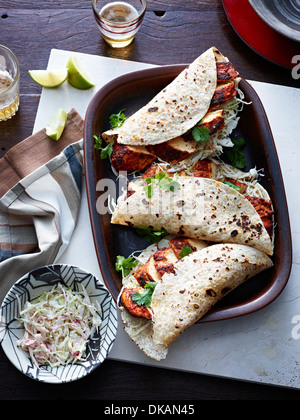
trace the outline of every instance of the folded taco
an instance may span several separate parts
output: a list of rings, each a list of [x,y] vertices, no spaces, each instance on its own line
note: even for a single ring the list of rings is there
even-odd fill
[[[124,328],[131,338],[146,355],[156,360],[164,359],[167,355],[169,345],[184,331],[203,317],[222,298],[245,281],[272,266],[272,261],[265,253],[244,245],[234,244],[216,244],[179,237],[171,237],[147,248],[138,258],[139,263],[128,275],[123,278],[123,286],[120,293],[119,302]]]
[[[157,159],[162,159],[168,162],[179,162],[195,154],[199,156],[218,155],[222,152],[224,146],[231,146],[230,134],[237,124],[243,96],[238,86],[240,79],[239,75],[230,61],[219,52],[215,47],[211,47],[188,66],[167,86],[148,103],[126,119],[121,126],[102,133],[103,139],[109,143],[113,143],[113,151],[111,159],[112,165],[115,169],[128,171],[143,170]],[[196,126],[198,130],[198,138],[193,136],[193,130]],[[207,137],[204,142],[200,139],[203,134]]]
[[[192,173],[173,173],[163,172],[160,165],[153,166],[142,176],[129,183],[127,190],[119,198],[111,219],[111,223],[131,226],[137,228],[147,228],[158,231],[164,229],[170,234],[185,236],[191,238],[216,242],[238,243],[250,246],[268,254],[273,255],[274,231],[274,213],[272,203],[265,189],[254,179],[252,174],[234,170],[231,166],[209,160],[201,160],[194,168]]]

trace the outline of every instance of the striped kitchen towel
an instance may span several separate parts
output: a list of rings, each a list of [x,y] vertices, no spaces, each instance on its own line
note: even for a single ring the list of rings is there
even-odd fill
[[[26,139],[9,150],[0,161],[0,295],[1,303],[6,294],[15,281],[31,270],[40,266],[50,264],[64,252],[70,240],[76,224],[80,206],[83,169],[83,119],[73,108],[68,114],[67,124],[61,138],[57,141],[52,140],[46,134],[44,129]]]

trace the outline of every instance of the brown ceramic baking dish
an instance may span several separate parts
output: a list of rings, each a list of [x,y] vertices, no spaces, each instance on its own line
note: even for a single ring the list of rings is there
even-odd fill
[[[94,147],[93,134],[97,135],[110,128],[108,116],[125,108],[127,117],[144,105],[157,93],[169,83],[184,69],[185,65],[171,65],[173,66],[156,67],[129,73],[115,79],[104,86],[95,94],[88,107],[85,118],[84,137],[84,150],[86,185],[90,216],[96,252],[103,278],[114,299],[117,299],[121,285],[121,277],[114,267],[117,255],[129,256],[133,251],[142,250],[150,244],[138,235],[133,228],[123,226],[113,225],[110,222],[111,215],[107,213],[102,215],[98,213],[96,203],[102,191],[97,191],[97,183],[104,179],[109,179],[114,182],[118,191],[117,181],[108,159],[101,160],[98,152]],[[281,292],[287,283],[291,269],[292,251],[289,217],[282,175],[272,134],[265,111],[260,100],[255,91],[248,82],[242,79],[239,85],[245,95],[245,100],[252,103],[244,107],[240,115],[239,123],[232,136],[238,138],[243,136],[246,141],[245,151],[247,162],[246,170],[253,167],[264,168],[264,175],[261,182],[269,193],[274,205],[276,222],[275,241],[275,251],[273,257],[274,267],[251,279],[232,292],[217,304],[200,322],[222,320],[251,313],[264,307],[273,301]]]

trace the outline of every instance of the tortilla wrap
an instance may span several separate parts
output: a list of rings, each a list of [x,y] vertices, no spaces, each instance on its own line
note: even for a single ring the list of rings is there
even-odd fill
[[[131,196],[125,193],[119,197],[116,207],[112,215],[111,223],[135,227],[148,227],[154,230],[160,230],[164,229],[171,234],[215,242],[239,243],[253,247],[269,255],[273,255],[273,242],[262,222],[262,220],[252,204],[241,194],[233,188],[226,184],[210,178],[186,177],[178,177],[176,181],[180,187],[172,191],[162,189],[157,182],[153,183],[152,196],[149,198],[144,186],[146,184],[144,180],[130,181],[127,191],[131,191]]]
[[[131,338],[145,354],[156,360],[160,360],[166,357],[168,352],[168,346],[184,331],[199,320],[221,299],[231,291],[248,279],[271,267],[273,264],[271,260],[265,253],[244,245],[226,243],[207,246],[180,259],[174,264],[174,272],[166,272],[156,286],[151,300],[152,320],[133,317],[125,308],[121,306],[121,316],[124,323],[124,328]],[[132,274],[123,279],[124,287],[135,287],[135,281]],[[153,248],[149,247],[153,253]]]
[[[124,145],[152,145],[159,144],[182,135],[197,124],[205,115],[209,108],[217,83],[216,60],[222,60],[222,55],[214,46],[205,52],[193,62],[184,70],[165,88],[154,97],[149,103],[125,120],[122,126],[108,131],[102,134],[103,138],[108,142],[116,139],[117,142]]]

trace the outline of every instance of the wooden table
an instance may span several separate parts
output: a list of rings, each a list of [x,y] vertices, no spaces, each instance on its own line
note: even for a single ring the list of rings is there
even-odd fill
[[[0,123],[0,158],[4,155],[11,147],[31,135],[42,89],[32,81],[28,74],[28,69],[46,69],[51,48],[55,48],[162,65],[178,63],[189,63],[206,49],[213,45],[217,46],[225,55],[229,56],[234,65],[245,78],[290,86],[299,87],[299,82],[291,78],[291,71],[270,63],[252,51],[236,34],[227,20],[221,0],[150,0],[143,24],[133,44],[124,49],[113,49],[105,45],[100,36],[93,17],[90,0],[73,0],[69,2],[63,2],[56,0],[46,0],[38,2],[33,0],[0,0],[0,42],[14,51],[19,60],[21,68],[21,91],[20,108],[17,114],[12,120]],[[77,382],[56,386],[35,382],[18,371],[7,359],[1,348],[0,353],[0,399],[21,400],[85,399],[108,400],[143,400],[151,402],[153,400],[196,400],[295,399],[300,398],[300,392],[293,390],[202,375],[155,368],[108,360],[93,373]]]

